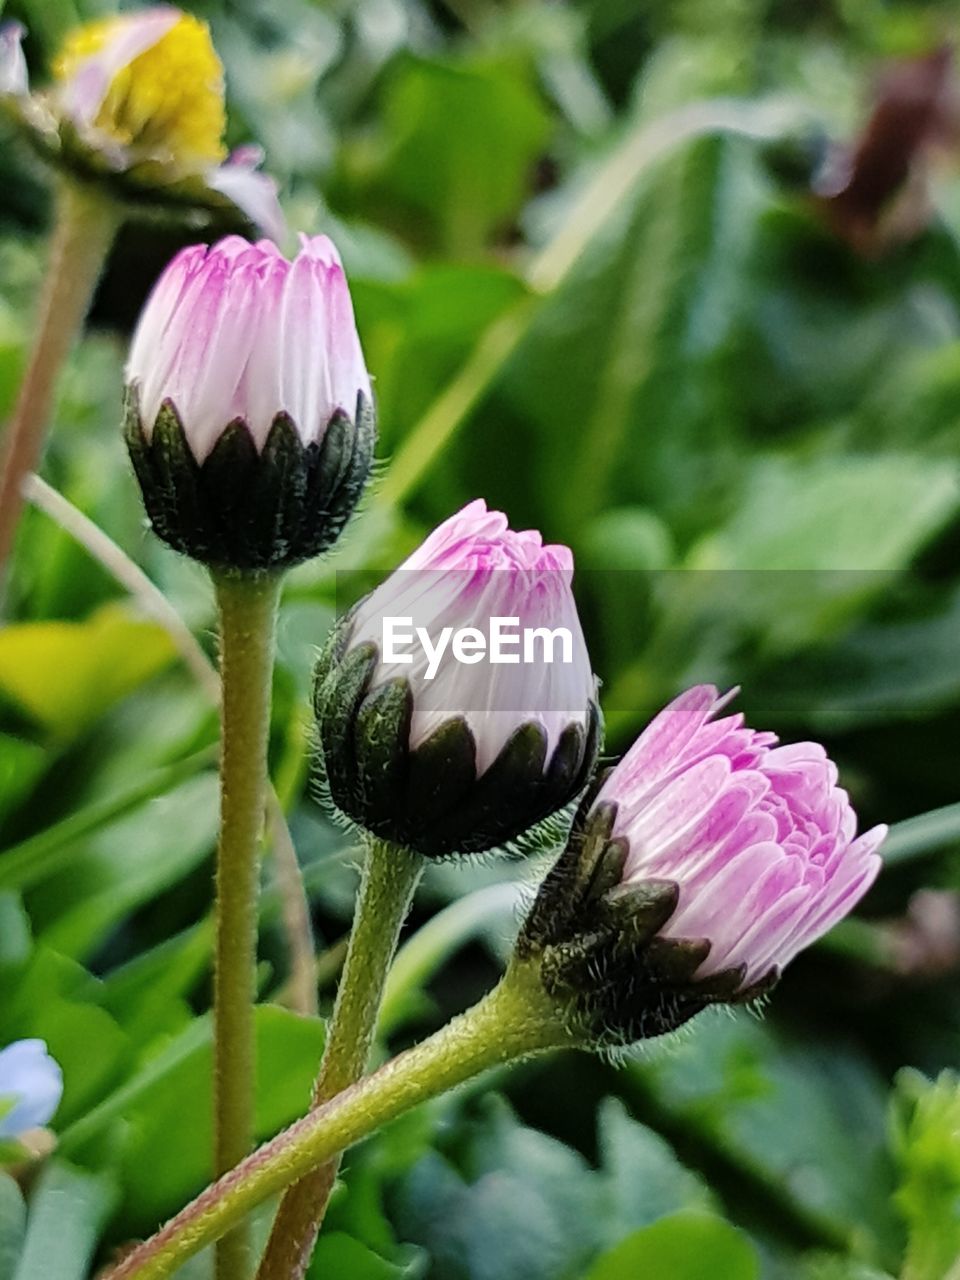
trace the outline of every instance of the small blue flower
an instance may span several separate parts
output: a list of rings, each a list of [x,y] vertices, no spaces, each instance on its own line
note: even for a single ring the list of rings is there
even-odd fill
[[[14,1139],[31,1129],[43,1127],[51,1120],[59,1105],[63,1090],[63,1075],[58,1063],[48,1054],[45,1042],[39,1039],[17,1041],[0,1051],[0,1139]]]

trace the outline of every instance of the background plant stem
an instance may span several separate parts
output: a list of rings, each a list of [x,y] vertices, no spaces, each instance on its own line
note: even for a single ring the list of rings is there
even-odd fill
[[[267,789],[267,761],[275,624],[280,587],[278,576],[215,576],[220,622],[220,660],[222,691],[221,820],[216,883],[216,953],[214,995],[214,1092],[215,1174],[225,1174],[248,1155],[253,1145],[255,1088],[254,1019],[257,923],[260,853]],[[252,1266],[247,1230],[242,1222],[218,1244],[216,1267],[217,1280],[244,1280]]]
[[[420,855],[383,841],[372,840],[368,848],[349,946],[313,1100],[314,1107],[321,1106],[364,1075],[369,1058],[388,970],[397,946],[400,930],[424,864]],[[288,1190],[281,1202],[258,1274],[258,1280],[300,1280],[307,1268],[339,1167],[339,1154],[314,1170]]]
[[[60,370],[81,327],[119,223],[117,209],[91,190],[65,180],[59,188],[55,225],[38,316],[36,333],[15,408],[4,435],[0,468],[0,580],[4,575],[24,502],[23,483],[40,458],[45,430],[50,416]]]
[[[229,1232],[259,1204],[402,1113],[493,1066],[553,1048],[574,1044],[543,989],[536,968],[515,963],[494,991],[421,1044],[405,1052],[282,1132],[203,1193],[102,1279],[107,1280],[164,1280],[199,1250]]]
[[[23,491],[28,500],[80,544],[130,595],[141,610],[164,628],[204,694],[219,708],[221,694],[220,675],[173,605],[160,589],[112,538],[63,495],[34,473],[25,479]],[[268,784],[266,813],[290,961],[289,1006],[306,1015],[317,1014],[316,983],[314,972],[314,943],[309,905],[302,874],[286,820],[285,806],[293,797],[282,801],[275,788]],[[10,866],[9,855],[5,855],[0,881]]]

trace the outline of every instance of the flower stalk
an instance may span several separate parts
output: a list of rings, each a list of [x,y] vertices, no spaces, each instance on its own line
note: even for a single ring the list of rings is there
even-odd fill
[[[65,180],[60,185],[56,202],[56,219],[35,337],[15,408],[4,435],[0,471],[0,576],[9,559],[24,502],[23,483],[38,464],[56,390],[59,372],[80,330],[120,220],[117,209],[90,187]]]
[[[104,1280],[163,1280],[203,1247],[223,1236],[263,1201],[414,1106],[436,1096],[491,1067],[575,1042],[555,1007],[544,992],[535,966],[513,963],[499,986],[480,1002],[419,1045],[407,1051],[291,1126],[206,1190],[155,1235],[128,1255]]]
[[[321,1068],[314,1090],[313,1107],[320,1107],[361,1078],[367,1067],[387,975],[414,891],[422,873],[424,859],[419,854],[382,840],[370,840],[345,964],[338,991]],[[300,1280],[306,1271],[339,1167],[339,1155],[332,1157],[289,1189],[281,1202],[257,1276],[259,1280]]]
[[[220,625],[222,697],[221,778],[221,823],[216,876],[216,950],[214,996],[214,1168],[219,1177],[241,1162],[253,1147],[255,1087],[254,1012],[256,997],[256,948],[260,855],[267,790],[267,763],[275,625],[280,587],[280,575],[215,575]],[[219,1243],[216,1262],[217,1280],[242,1280],[251,1270],[250,1245],[242,1222]]]

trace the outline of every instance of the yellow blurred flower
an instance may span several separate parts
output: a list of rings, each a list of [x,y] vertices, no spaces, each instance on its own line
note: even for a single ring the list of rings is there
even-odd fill
[[[170,11],[156,21],[157,11],[105,19],[83,25],[70,34],[53,65],[53,75],[62,86],[76,85],[78,78],[88,75],[92,89],[88,103],[97,107],[89,123],[123,145],[156,152],[166,151],[178,161],[193,168],[198,163],[218,163],[227,155],[222,141],[226,126],[223,67],[213,47],[208,27],[193,16]],[[142,51],[115,70],[99,103],[100,77],[90,75],[91,66],[100,59],[110,72],[117,50],[137,41],[137,36],[149,38],[166,20],[170,27]]]
[[[234,207],[276,239],[283,234],[283,222],[272,180],[256,171],[260,158],[255,148],[245,148],[228,158],[223,139],[226,129],[224,72],[205,23],[166,4],[83,24],[70,33],[52,66],[53,84],[44,92],[30,93],[21,44],[23,29],[14,22],[0,28],[0,103],[44,158],[84,178],[105,180],[114,196],[217,211]]]

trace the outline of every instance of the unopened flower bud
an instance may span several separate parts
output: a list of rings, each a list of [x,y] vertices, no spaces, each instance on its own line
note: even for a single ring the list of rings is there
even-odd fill
[[[324,236],[303,239],[300,254],[289,263],[269,240],[254,245],[232,236],[209,249],[202,244],[182,250],[161,276],[142,313],[127,362],[126,438],[154,531],[173,548],[216,568],[250,571],[282,568],[320,553],[335,541],[358,502],[370,470],[375,439],[372,397],[344,272],[334,245]]]
[[[315,701],[323,778],[334,808],[364,830],[429,856],[476,852],[508,844],[565,808],[584,787],[595,762],[600,731],[595,682],[571,590],[573,559],[567,547],[543,545],[540,533],[510,531],[505,516],[477,500],[439,526],[385,582],[344,617],[318,667]]]
[[[47,1125],[57,1110],[63,1090],[63,1079],[60,1067],[47,1051],[45,1042],[36,1038],[14,1042],[0,1051],[0,1139],[15,1140],[27,1131]]]
[[[746,1003],[772,987],[788,961],[849,913],[871,885],[881,865],[876,851],[887,831],[880,825],[856,838],[856,816],[822,746],[808,742],[778,747],[775,735],[750,729],[739,714],[716,717],[726,702],[713,686],[698,686],[681,695],[656,717],[579,813],[568,846],[541,888],[517,945],[522,958],[538,957],[544,986],[563,1004],[580,1032],[595,1042],[625,1044],[674,1029],[710,1003]]]

